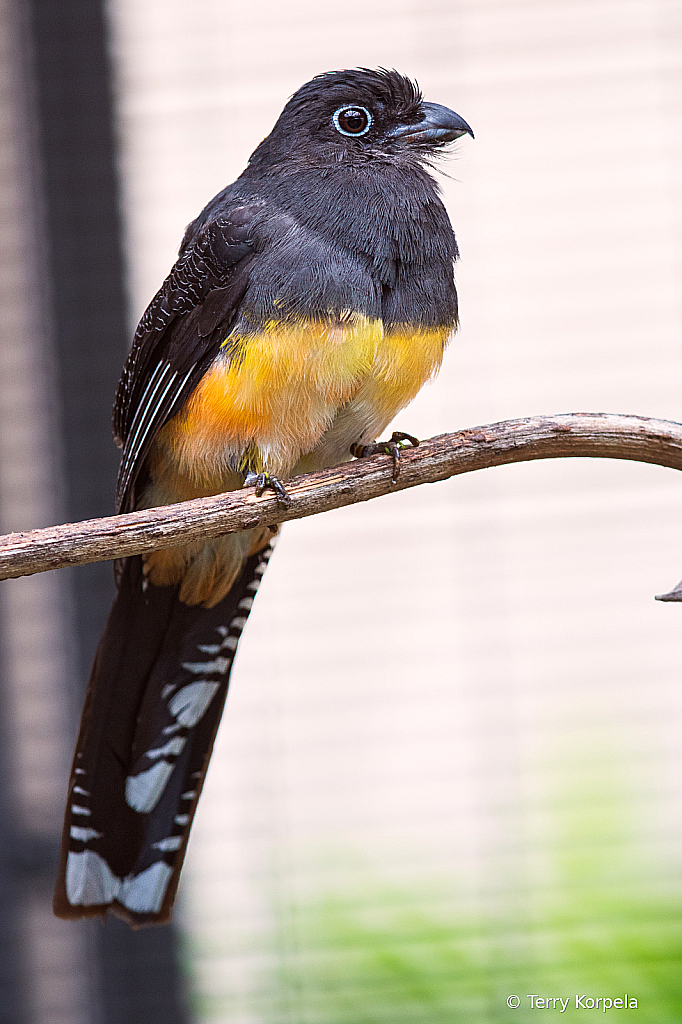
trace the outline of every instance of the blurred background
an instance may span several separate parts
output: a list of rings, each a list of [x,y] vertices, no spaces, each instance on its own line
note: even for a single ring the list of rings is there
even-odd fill
[[[682,482],[672,470],[623,462],[559,460],[488,470],[286,525],[245,634],[219,738],[194,828],[173,927],[133,933],[118,922],[77,926],[53,919],[50,906],[68,765],[90,661],[114,589],[109,563],[5,582],[0,587],[0,950],[0,1021],[15,1024],[366,1024],[539,1021],[527,994],[571,998],[565,1019],[587,1019],[574,996],[638,999],[638,1022],[682,1021],[682,609],[652,600],[682,576]],[[294,89],[318,72],[352,66],[393,67],[418,79],[427,99],[454,107],[476,131],[442,166],[441,184],[463,254],[457,273],[463,321],[440,374],[395,425],[423,437],[517,415],[595,410],[682,418],[682,6],[678,0],[330,0],[325,4],[263,0],[0,0],[0,526],[3,533],[111,513],[117,457],[109,432],[112,395],[135,323],[171,266],[186,223],[240,170]],[[631,1020],[631,1011],[611,1009],[609,1020]]]

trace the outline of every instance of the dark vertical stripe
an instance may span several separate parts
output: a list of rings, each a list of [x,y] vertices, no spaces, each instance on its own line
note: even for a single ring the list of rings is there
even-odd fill
[[[102,4],[91,0],[30,0],[40,128],[39,140],[49,265],[49,292],[61,398],[62,454],[66,480],[66,514],[71,521],[111,514],[118,458],[111,431],[111,408],[116,385],[127,347],[126,312],[112,121],[112,104]],[[102,562],[75,574],[81,674],[84,681],[113,590],[111,566]]]
[[[111,513],[118,456],[112,441],[110,412],[116,384],[128,344],[112,109],[111,71],[108,57],[103,3],[96,0],[28,0],[39,127],[39,146],[47,239],[48,290],[61,400],[62,443],[68,517],[74,521]],[[177,935],[172,926],[135,933],[114,920],[100,930],[100,989],[105,1024],[184,1024],[188,1021],[178,963]],[[90,662],[113,595],[111,564],[105,563],[81,569],[72,575],[78,634],[79,659],[83,683],[87,679]]]

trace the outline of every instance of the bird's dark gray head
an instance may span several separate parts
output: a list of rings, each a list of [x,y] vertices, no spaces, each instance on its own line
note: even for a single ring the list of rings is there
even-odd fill
[[[394,70],[355,69],[321,74],[302,86],[288,101],[270,134],[252,155],[251,163],[301,158],[315,162],[370,158],[385,155],[413,154],[423,159],[466,133],[473,135],[470,127],[458,114],[446,107],[425,101],[416,83]]]

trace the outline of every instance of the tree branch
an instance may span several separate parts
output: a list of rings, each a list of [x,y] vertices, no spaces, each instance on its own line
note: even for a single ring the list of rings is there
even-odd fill
[[[322,472],[299,477],[286,482],[292,505],[285,509],[278,506],[276,497],[267,490],[259,499],[252,488],[149,510],[0,537],[0,579],[36,573],[60,567],[122,557],[254,527],[305,517],[406,488],[497,465],[546,458],[585,457],[614,458],[652,463],[682,470],[682,423],[624,415],[579,413],[504,421],[435,437],[415,448],[403,450],[399,480],[393,485],[391,460],[386,455],[352,462]]]

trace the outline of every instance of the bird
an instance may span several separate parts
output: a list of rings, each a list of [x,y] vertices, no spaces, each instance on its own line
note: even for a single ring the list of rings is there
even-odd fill
[[[380,435],[438,369],[459,317],[453,265],[460,254],[433,170],[438,157],[449,144],[472,131],[464,119],[446,106],[425,101],[416,82],[394,70],[358,68],[319,74],[292,94],[269,135],[257,146],[242,174],[213,198],[185,231],[176,263],[140,320],[115,396],[114,436],[122,450],[115,505],[118,513],[170,504],[256,484],[256,494],[270,487],[283,505],[288,501],[286,482],[294,476],[380,453],[391,454],[396,474],[401,446],[417,439],[396,431],[387,442]],[[54,904],[55,915],[67,919],[114,914],[133,927],[169,922],[190,831],[224,705],[236,649],[273,548],[276,528],[260,527],[123,559],[116,563],[117,593],[94,658],[70,775]]]

